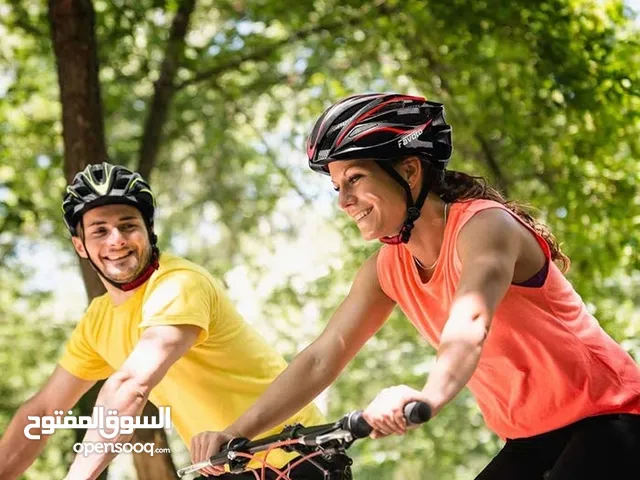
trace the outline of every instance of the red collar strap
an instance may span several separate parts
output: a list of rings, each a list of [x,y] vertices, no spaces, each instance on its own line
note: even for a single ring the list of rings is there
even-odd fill
[[[379,241],[386,244],[397,245],[403,243],[408,243],[412,231],[414,227],[414,223],[420,215],[420,210],[414,206],[411,206],[408,210],[407,217],[400,231],[397,235],[389,237],[389,236],[380,238]]]
[[[398,245],[402,243],[402,238],[401,234],[400,234],[390,237],[388,236],[379,238],[379,241],[385,244],[394,245]]]
[[[154,249],[153,255],[151,260],[149,264],[141,274],[136,279],[131,282],[119,285],[119,288],[124,291],[129,291],[134,289],[138,287],[147,281],[154,272],[159,269],[159,264],[158,255]]]

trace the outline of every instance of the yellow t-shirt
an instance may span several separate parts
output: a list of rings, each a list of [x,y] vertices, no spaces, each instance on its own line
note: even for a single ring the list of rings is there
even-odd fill
[[[97,380],[106,378],[119,369],[133,350],[146,327],[161,325],[195,325],[201,327],[202,331],[195,345],[171,366],[164,378],[152,391],[149,398],[157,406],[171,406],[171,421],[185,444],[189,447],[192,436],[205,430],[220,431],[227,427],[251,406],[286,366],[285,360],[272,348],[238,314],[223,288],[206,270],[186,260],[163,252],[160,259],[160,268],[123,304],[114,307],[107,293],[93,300],[84,316],[73,331],[59,363],[65,370],[82,379]],[[310,404],[283,424],[262,435],[277,433],[287,424],[300,423],[307,426],[319,424],[325,421],[315,404]],[[270,463],[281,466],[296,455],[274,450],[268,457]]]

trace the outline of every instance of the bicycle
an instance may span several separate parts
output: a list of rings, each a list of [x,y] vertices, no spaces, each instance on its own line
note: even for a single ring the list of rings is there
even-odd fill
[[[277,480],[292,480],[288,476],[295,467],[305,462],[311,462],[322,471],[325,480],[346,480],[350,478],[349,467],[353,461],[344,452],[357,440],[368,436],[373,429],[362,416],[362,411],[358,410],[345,415],[336,422],[309,427],[298,424],[287,426],[278,434],[251,441],[245,438],[237,438],[230,440],[225,448],[205,461],[194,463],[177,471],[178,478],[206,467],[228,464],[231,473],[253,472],[257,480],[264,480],[268,468],[277,474]],[[409,402],[404,409],[404,414],[408,424],[413,425],[427,422],[431,416],[431,410],[428,404],[421,402]],[[268,453],[277,448],[299,453],[300,457],[283,471],[267,462]],[[259,477],[257,470],[246,469],[247,465],[252,459],[262,464]],[[267,452],[263,459],[254,455],[263,451]]]

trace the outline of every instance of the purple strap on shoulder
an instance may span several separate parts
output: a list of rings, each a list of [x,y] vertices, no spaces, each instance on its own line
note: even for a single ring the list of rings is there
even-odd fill
[[[547,259],[543,267],[535,274],[530,278],[524,282],[518,283],[514,283],[514,285],[521,286],[525,287],[538,288],[543,286],[547,277],[550,263],[549,259]]]

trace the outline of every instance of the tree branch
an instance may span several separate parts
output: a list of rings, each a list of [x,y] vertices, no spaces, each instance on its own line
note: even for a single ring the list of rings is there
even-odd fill
[[[42,31],[37,28],[33,25],[26,22],[22,19],[17,19],[14,21],[14,25],[29,34],[39,39],[47,36],[46,31]]]
[[[247,122],[247,125],[250,126],[260,140],[266,151],[266,155],[273,166],[289,185],[308,206],[312,203],[312,199],[303,192],[290,175],[288,169],[279,165],[277,161],[277,154],[273,151],[264,137],[253,124],[252,122]]]
[[[250,61],[258,61],[266,59],[269,55],[281,48],[297,40],[308,37],[316,33],[323,31],[332,32],[347,27],[351,27],[363,21],[366,13],[373,8],[380,8],[375,5],[367,4],[357,10],[350,16],[344,17],[340,20],[328,21],[324,24],[321,20],[317,25],[307,26],[291,34],[285,38],[260,47],[255,50],[228,60],[196,74],[191,78],[180,83],[176,89],[182,89],[186,87],[237,68],[245,62]],[[396,7],[384,8],[385,13],[390,14],[398,8]],[[335,18],[335,12],[326,18]]]
[[[478,141],[481,148],[482,157],[492,173],[495,179],[495,186],[507,197],[508,193],[509,182],[501,170],[499,163],[491,146],[487,140],[478,130],[474,130],[474,137]],[[442,88],[451,99],[451,104],[455,106],[455,98],[450,84],[443,73],[445,69],[441,63],[437,62],[431,50],[423,42],[423,53],[433,71],[440,77]],[[466,124],[472,128],[471,122],[465,120],[465,116],[459,113],[459,118]]]
[[[191,16],[195,7],[196,0],[181,0],[172,24],[164,59],[161,66],[160,75],[154,86],[154,96],[146,120],[139,153],[138,172],[144,177],[148,179],[154,165],[162,138],[162,131],[167,119],[169,105],[176,91],[175,80],[185,45],[185,39]]]
[[[319,25],[314,27],[303,29],[293,34],[286,38],[261,47],[251,52],[244,54],[196,74],[190,79],[184,81],[177,86],[177,89],[182,89],[186,87],[218,75],[230,70],[238,68],[242,64],[249,61],[257,61],[266,59],[273,52],[297,39],[302,38],[322,30],[326,27]]]
[[[15,26],[21,29],[39,39],[46,37],[48,32],[46,30],[41,30],[29,21],[29,15],[24,7],[19,0],[11,0],[11,7],[15,13],[16,17],[13,23]]]
[[[508,198],[508,183],[500,168],[499,163],[496,159],[490,144],[478,131],[474,135],[481,147],[485,160],[495,179],[496,187]]]

